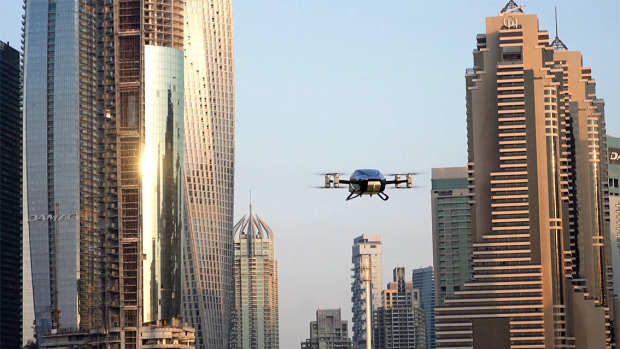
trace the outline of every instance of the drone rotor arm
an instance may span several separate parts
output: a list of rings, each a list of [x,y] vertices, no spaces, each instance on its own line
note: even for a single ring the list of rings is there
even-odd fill
[[[396,184],[405,183],[407,182],[406,178],[405,180],[387,180],[385,183],[386,185],[391,184]]]

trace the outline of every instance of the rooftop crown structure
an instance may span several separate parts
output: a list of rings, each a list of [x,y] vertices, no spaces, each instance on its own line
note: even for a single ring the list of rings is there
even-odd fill
[[[268,349],[279,349],[278,285],[277,274],[277,262],[275,258],[275,239],[273,231],[261,218],[252,214],[251,204],[249,216],[244,216],[235,226],[233,230],[234,238],[234,297],[233,316],[231,320],[230,349],[251,349],[255,348]]]

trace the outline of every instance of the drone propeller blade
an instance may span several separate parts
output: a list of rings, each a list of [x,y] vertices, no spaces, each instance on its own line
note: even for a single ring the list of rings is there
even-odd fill
[[[422,188],[422,186],[417,186],[407,187],[406,185],[401,187],[386,186],[386,189],[393,190],[411,189],[412,188]]]
[[[337,174],[341,176],[345,176],[349,174],[348,173],[340,172],[318,172],[316,173],[312,173],[312,175],[318,175],[322,176],[329,175],[333,175]]]
[[[386,176],[394,176],[398,175],[405,176],[408,174],[417,175],[424,174],[424,172],[404,172],[402,173],[397,173],[383,174]]]
[[[320,189],[348,189],[348,185],[340,185],[339,187],[335,187],[333,186],[329,187],[321,186],[308,186],[309,188]]]

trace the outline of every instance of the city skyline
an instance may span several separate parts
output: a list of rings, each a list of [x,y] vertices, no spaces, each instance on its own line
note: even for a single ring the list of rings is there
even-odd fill
[[[377,135],[363,132],[348,136],[345,125],[353,120],[352,115],[362,115],[362,120],[372,120],[375,114],[386,113],[390,122],[403,121],[404,125],[409,125],[403,113],[388,105],[393,101],[406,99],[422,80],[408,79],[407,88],[402,88],[404,82],[386,67],[382,67],[405,93],[397,92],[397,87],[387,88],[385,83],[390,81],[377,78],[376,73],[364,74],[365,78],[358,81],[352,73],[362,65],[354,64],[351,70],[343,66],[341,60],[337,61],[336,87],[357,83],[369,87],[373,82],[386,91],[373,90],[379,98],[365,98],[361,104],[369,111],[361,110],[350,102],[357,100],[346,93],[340,95],[339,101],[328,100],[305,110],[297,107],[291,110],[288,102],[281,105],[269,105],[266,92],[274,93],[273,86],[265,91],[259,91],[260,81],[268,81],[258,72],[263,71],[275,73],[278,66],[291,67],[281,60],[269,62],[266,58],[279,50],[282,43],[287,43],[288,36],[278,36],[274,25],[281,23],[277,16],[289,18],[285,22],[290,25],[296,18],[311,23],[307,17],[301,15],[302,11],[284,3],[262,2],[255,4],[240,1],[235,3],[237,46],[242,54],[237,54],[238,65],[237,70],[237,107],[238,111],[237,126],[238,151],[237,164],[237,196],[243,198],[247,196],[247,189],[254,187],[255,204],[274,228],[279,231],[303,232],[318,231],[318,240],[334,242],[327,252],[329,256],[346,255],[349,247],[351,238],[360,234],[382,234],[386,249],[385,265],[405,262],[408,268],[429,264],[432,257],[428,252],[430,245],[430,226],[428,173],[415,179],[416,183],[427,187],[392,197],[391,202],[386,204],[366,198],[359,203],[348,203],[346,207],[343,200],[336,193],[312,192],[304,188],[302,184],[320,184],[320,178],[307,177],[300,184],[288,178],[298,178],[300,174],[326,170],[346,170],[367,165],[389,167],[400,172],[403,160],[411,170],[430,171],[430,167],[451,166],[464,166],[465,142],[464,126],[463,73],[471,62],[469,52],[475,45],[474,36],[482,31],[480,23],[485,16],[494,16],[505,3],[501,1],[487,2],[465,8],[457,4],[449,11],[441,11],[443,17],[429,14],[445,28],[458,28],[459,33],[451,32],[457,37],[440,36],[435,39],[439,48],[441,43],[448,43],[452,46],[465,46],[465,50],[457,47],[449,48],[450,61],[455,67],[453,71],[449,66],[440,76],[446,86],[446,93],[455,99],[454,106],[443,106],[436,111],[422,107],[420,111],[411,112],[412,106],[400,106],[421,123],[418,131],[410,132],[413,136],[401,134],[393,141],[386,141],[377,149],[362,148],[367,155],[348,156],[348,160],[334,153],[333,146],[354,143],[361,138],[377,139]],[[281,328],[283,348],[287,343],[298,343],[305,333],[304,321],[296,321],[292,315],[297,309],[292,298],[299,296],[307,302],[306,309],[315,309],[320,305],[343,308],[343,318],[347,319],[349,290],[348,284],[349,264],[347,259],[330,258],[331,263],[342,265],[342,269],[326,275],[315,275],[309,266],[313,264],[317,272],[328,270],[324,265],[319,269],[309,254],[299,254],[300,247],[311,242],[304,234],[290,233],[290,237],[281,235],[279,260],[288,266],[280,270],[282,298],[288,298],[288,303],[281,302],[282,323],[290,324],[289,329]],[[415,6],[404,3],[395,3],[389,15],[395,17],[394,23],[388,21],[387,14],[373,13],[369,2],[361,2],[359,7],[349,11],[350,2],[328,5],[316,1],[315,5],[295,4],[317,18],[311,21],[324,20],[327,28],[340,28],[336,33],[336,41],[324,36],[328,49],[343,52],[333,47],[338,42],[345,42],[346,35],[352,35],[354,30],[367,35],[365,27],[372,15],[379,17],[371,22],[380,26],[379,34],[369,36],[377,40],[387,33],[398,33],[397,29],[407,28],[413,36],[420,36],[414,31],[424,29],[414,22],[405,24],[401,13],[415,13],[421,7],[427,10],[429,6],[424,4]],[[617,3],[607,2],[583,6],[579,11],[563,4],[558,8],[560,36],[566,45],[581,50],[584,55],[584,65],[591,66],[598,72],[605,68],[593,62],[600,58],[609,61],[617,61],[618,53],[617,48],[599,47],[595,51],[579,41],[587,39],[581,35],[574,35],[583,23],[583,27],[601,28],[593,23],[608,26],[595,33],[613,41],[618,32],[615,22],[603,20],[611,13],[617,13]],[[300,143],[307,138],[296,139],[271,133],[273,139],[260,144],[264,134],[278,123],[290,122],[286,117],[318,113],[326,107],[335,109],[310,124],[312,132],[316,132],[328,141],[310,143],[314,152],[308,152]],[[610,99],[618,91],[606,87],[614,82],[611,76],[617,76],[617,68],[612,67],[610,77],[598,75],[597,94],[607,98],[608,134],[618,135],[618,121],[612,117],[618,114],[617,102]],[[333,296],[334,292],[322,292],[312,295],[294,293],[303,290],[303,281],[293,274],[299,269],[308,272],[321,284],[330,284],[339,296]],[[541,29],[548,28],[553,37],[553,16],[549,4],[530,3],[524,12],[538,14],[541,22]],[[365,47],[361,37],[353,36],[354,42],[360,49],[346,47],[348,54],[346,59],[353,59],[351,52],[361,54],[355,57],[369,66],[375,66],[373,47]],[[437,149],[431,149],[411,140],[417,137],[426,141],[434,139],[420,133],[438,129],[453,136],[453,140],[447,140]],[[249,30],[256,20],[252,21],[248,15],[256,10],[260,18],[271,18],[273,23],[263,23],[268,30],[272,30],[276,38],[266,42],[252,39],[258,35],[264,36],[266,29]],[[377,215],[390,215],[400,218],[391,223],[381,220],[360,224],[358,219],[373,209],[377,210]],[[310,106],[309,100],[321,101],[337,90],[330,88],[323,94],[311,93],[303,99],[291,98],[302,106]],[[295,152],[309,164],[303,166],[296,159],[289,165],[278,162],[270,166],[264,165],[273,158],[284,158]],[[601,14],[594,23],[587,18],[580,19],[580,25],[568,25],[569,18],[575,18],[589,11],[597,11]],[[384,158],[384,151],[407,144],[411,154],[402,153],[403,158],[390,157]],[[317,48],[310,31],[303,30],[298,26],[291,26],[293,33],[301,34],[308,46]],[[330,71],[334,55],[328,58],[318,58],[320,77]],[[403,44],[410,37],[401,33],[399,37],[388,40],[386,46],[378,45],[379,51],[395,44]],[[422,70],[404,69],[403,76],[414,79],[417,75],[429,78]],[[345,16],[347,25],[352,25],[352,29],[344,30],[334,23],[339,16]],[[406,62],[396,54],[389,58],[395,61],[395,66],[402,67],[416,62]],[[287,145],[288,150],[264,151],[277,142]],[[317,84],[316,79],[309,79],[299,85],[304,92],[309,93],[306,83]],[[327,5],[332,14],[321,13],[317,4]],[[463,23],[459,17],[472,18],[473,12],[475,25]],[[269,115],[260,123],[251,122],[257,115]],[[437,120],[432,122],[421,119],[425,112]],[[397,50],[402,56],[413,58],[408,50]],[[248,54],[258,52],[258,58],[251,63]],[[339,107],[344,101],[353,108],[346,110]],[[353,92],[368,97],[360,88],[353,88]],[[426,156],[416,155],[418,149],[430,153]],[[290,193],[296,190],[301,194],[292,200]],[[289,82],[276,73],[272,78]],[[269,154],[269,158],[257,156],[258,152]],[[236,210],[235,219],[240,218],[242,210]],[[309,226],[313,229],[300,230],[299,225]],[[286,90],[275,89],[285,96],[289,96]],[[285,53],[277,58],[291,57],[291,53]],[[446,119],[454,122],[455,126],[445,124]],[[408,218],[412,211],[420,211],[414,214],[414,219]],[[448,13],[452,11],[459,13],[457,18]],[[415,246],[407,251],[402,245]],[[3,25],[0,35],[4,35],[6,29]],[[407,211],[396,206],[409,206]],[[302,70],[299,77],[308,77]],[[343,120],[333,118],[344,114]],[[291,252],[285,250],[283,246],[290,246]],[[247,79],[242,73],[253,75]],[[318,217],[326,217],[324,223]],[[309,56],[317,59],[316,53]],[[299,132],[307,132],[300,127]],[[316,163],[307,159],[317,159]],[[342,214],[336,218],[335,212]],[[298,216],[304,224],[299,224]]]

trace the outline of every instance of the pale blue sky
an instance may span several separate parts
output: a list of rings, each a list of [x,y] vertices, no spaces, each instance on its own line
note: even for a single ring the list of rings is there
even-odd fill
[[[317,308],[342,308],[344,318],[350,321],[351,244],[354,237],[364,233],[381,234],[384,245],[384,284],[390,281],[391,271],[397,264],[405,264],[410,279],[412,267],[432,265],[430,214],[430,168],[464,166],[466,162],[465,68],[471,67],[476,34],[484,32],[484,17],[497,15],[507,1],[442,1],[282,0],[276,1],[234,0],[236,86],[236,187],[235,222],[248,212],[249,193],[252,189],[254,209],[275,231],[279,272],[281,348],[299,348],[299,343],[309,336],[309,324]],[[538,13],[540,29],[547,29],[554,38],[554,6],[558,6],[560,39],[571,49],[582,51],[584,65],[592,67],[597,84],[597,96],[606,100],[607,132],[620,137],[620,1],[526,1],[525,13]],[[413,180],[423,188],[388,192],[392,199],[385,203],[375,197],[345,202],[346,190],[312,190],[309,185],[321,185],[323,179],[310,173],[325,171],[349,172],[364,167],[377,168],[385,172],[426,172]],[[20,38],[21,0],[0,0],[0,40],[18,43]]]

